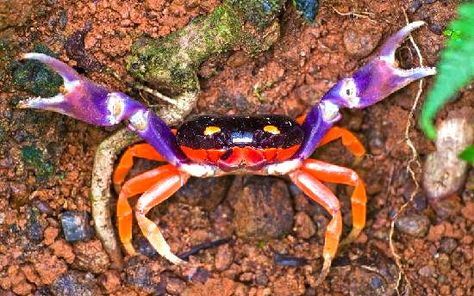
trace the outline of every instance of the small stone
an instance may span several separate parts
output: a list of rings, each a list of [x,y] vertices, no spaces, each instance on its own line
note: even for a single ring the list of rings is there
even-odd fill
[[[55,240],[57,237],[59,233],[59,232],[58,228],[54,227],[47,227],[44,232],[44,239],[43,243],[47,245],[51,245]]]
[[[292,228],[293,214],[292,202],[290,198],[287,186],[283,180],[272,177],[250,176],[236,178],[229,192],[229,201],[234,209],[234,213],[233,222],[235,226],[237,235],[242,237],[262,240],[281,237],[290,232]]]
[[[436,225],[432,225],[430,228],[427,238],[430,241],[439,241],[445,235],[446,229],[445,225],[443,224],[440,224]]]
[[[412,14],[416,12],[422,5],[422,1],[420,0],[414,0],[409,6],[407,10],[408,13]]]
[[[33,286],[30,284],[25,280],[22,281],[16,284],[12,287],[12,290],[15,294],[20,295],[31,295],[32,289],[33,291]]]
[[[103,249],[100,240],[92,240],[94,241],[83,242],[79,242],[74,245],[74,252],[76,256],[73,265],[78,269],[98,274],[106,271],[110,263],[108,256]]]
[[[32,241],[37,243],[43,240],[44,236],[43,230],[44,230],[39,220],[39,216],[40,214],[38,209],[34,208],[29,208],[28,211],[28,221],[26,225],[26,229],[27,237]]]
[[[459,215],[460,212],[462,207],[460,197],[456,195],[450,195],[450,196],[437,200],[432,201],[431,204],[437,215],[439,217],[443,219],[447,219],[448,217],[452,217],[458,215]]]
[[[368,56],[377,46],[382,36],[379,30],[368,30],[365,28],[362,30],[358,30],[350,28],[344,31],[343,41],[346,51],[351,55],[361,58]]]
[[[316,232],[316,227],[314,223],[310,217],[304,212],[298,212],[295,216],[295,223],[294,230],[296,233],[297,237],[305,239],[307,239],[314,235]]]
[[[433,266],[427,265],[425,266],[424,266],[418,270],[418,274],[424,277],[429,277],[433,276],[434,272],[435,272],[435,268]]]
[[[430,221],[427,217],[423,215],[412,214],[401,217],[396,221],[395,225],[399,231],[403,233],[418,237],[424,237],[428,231],[430,225]]]
[[[249,282],[253,281],[254,275],[253,273],[249,272],[246,272],[242,273],[239,277],[239,281],[244,282]]]
[[[370,279],[370,284],[372,288],[377,289],[381,288],[383,285],[383,281],[379,276],[375,276]]]
[[[75,295],[88,296],[100,295],[102,294],[99,288],[95,282],[93,277],[89,277],[85,274],[75,271],[70,271],[63,274],[50,286],[51,293],[56,296],[71,296]]]
[[[33,265],[35,270],[39,276],[41,280],[44,285],[49,285],[55,281],[61,274],[67,271],[67,265],[61,260],[56,256],[49,253],[50,252],[46,252],[40,254],[33,259]]]
[[[468,164],[457,156],[470,144],[474,141],[474,127],[472,110],[462,109],[461,110],[453,111],[449,113],[447,118],[438,126],[436,142],[436,151],[427,156],[424,167],[423,174],[423,187],[431,203],[438,201],[443,198],[456,193],[463,185],[465,181],[468,168]]]
[[[440,245],[439,250],[447,254],[450,254],[457,248],[458,244],[456,240],[452,238],[442,238],[441,241]]]
[[[428,27],[430,31],[438,35],[442,35],[444,30],[444,29],[443,25],[436,23],[430,23]]]
[[[63,231],[66,241],[71,242],[82,241],[91,239],[94,234],[93,229],[90,224],[90,220],[89,216],[87,212],[73,211],[64,211],[60,217]]]
[[[229,268],[233,261],[234,257],[234,255],[232,247],[227,244],[218,247],[217,252],[215,258],[215,266],[218,271],[223,271]]]
[[[174,295],[182,295],[183,292],[186,288],[186,283],[180,279],[173,277],[167,279],[166,291],[171,294]]]
[[[191,281],[197,283],[206,283],[208,280],[210,276],[210,272],[203,268],[201,268],[199,267],[194,273],[191,278]]]
[[[68,264],[70,264],[74,261],[75,257],[72,246],[63,240],[62,239],[56,241],[52,244],[50,246],[56,256],[57,256],[64,259]]]
[[[436,260],[437,266],[439,270],[443,273],[448,274],[451,269],[451,264],[449,256],[446,254],[442,253],[441,255],[440,253]]]
[[[137,252],[150,258],[156,258],[160,255],[158,253],[149,242],[146,238],[142,236],[139,236],[135,239],[134,240]]]
[[[54,214],[54,210],[50,207],[48,203],[39,199],[35,198],[32,202],[32,205],[36,208],[42,213],[50,216]]]
[[[269,280],[268,277],[262,272],[260,271],[256,273],[255,278],[255,284],[258,286],[264,287],[268,285]]]
[[[152,271],[148,265],[144,264],[138,258],[132,257],[127,263],[125,270],[124,268],[125,276],[125,283],[133,287],[142,291],[142,292],[155,295],[155,293],[159,295],[163,293],[164,288],[154,281],[158,276]]]
[[[462,208],[461,212],[464,218],[465,218],[471,221],[472,222],[474,222],[474,202],[469,202]]]
[[[121,281],[120,274],[118,271],[114,270],[109,270],[105,272],[101,278],[101,284],[104,288],[108,294],[114,293],[115,292],[119,290],[121,286]]]
[[[233,220],[233,212],[231,208],[227,202],[221,204],[213,211],[209,215],[212,222],[213,227],[213,231],[217,236],[222,237],[229,237],[233,235],[235,226],[232,222]]]

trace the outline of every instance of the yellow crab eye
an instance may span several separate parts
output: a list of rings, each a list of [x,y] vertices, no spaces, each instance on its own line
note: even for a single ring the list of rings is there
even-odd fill
[[[207,136],[208,136],[212,135],[221,131],[221,128],[220,128],[216,126],[207,126],[204,131],[204,135]]]
[[[275,135],[280,134],[280,130],[276,126],[272,125],[266,125],[263,129],[264,131]]]

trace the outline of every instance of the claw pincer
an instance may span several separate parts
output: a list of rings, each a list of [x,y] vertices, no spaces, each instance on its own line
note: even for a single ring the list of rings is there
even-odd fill
[[[318,146],[339,139],[354,155],[361,156],[365,151],[361,143],[347,130],[333,126],[341,117],[340,108],[364,108],[376,103],[415,80],[435,74],[435,68],[399,69],[395,60],[395,50],[410,32],[421,26],[424,22],[413,22],[394,34],[382,47],[380,53],[352,75],[337,82],[309,112],[302,125],[286,117],[272,115],[223,117],[209,116],[199,117],[183,124],[175,135],[163,121],[145,106],[121,92],[113,92],[81,76],[71,68],[62,62],[42,54],[34,53],[25,54],[24,58],[37,60],[46,64],[63,77],[64,87],[61,93],[51,98],[32,98],[19,103],[19,107],[42,109],[58,112],[98,126],[111,126],[126,120],[129,128],[141,136],[147,143],[133,146],[125,152],[114,174],[113,181],[117,188],[121,188],[117,204],[117,220],[120,239],[129,255],[135,253],[132,241],[132,216],[135,212],[139,227],[159,254],[176,264],[184,262],[172,252],[156,224],[145,216],[150,209],[167,199],[186,183],[190,176],[208,177],[232,174],[287,175],[310,198],[322,206],[332,217],[326,230],[323,254],[324,263],[318,282],[322,281],[328,273],[332,260],[336,255],[342,230],[342,218],[338,198],[321,182],[328,182],[353,186],[354,190],[351,197],[353,229],[343,243],[349,243],[355,239],[365,226],[367,197],[362,179],[352,170],[309,158]],[[169,162],[135,177],[122,184],[132,165],[135,157]],[[133,210],[127,199],[142,194]]]

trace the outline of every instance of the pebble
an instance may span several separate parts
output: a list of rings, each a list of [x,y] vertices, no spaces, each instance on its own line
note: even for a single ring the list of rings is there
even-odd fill
[[[140,290],[145,293],[155,295],[164,293],[165,288],[161,286],[153,281],[156,277],[154,272],[150,268],[149,266],[145,264],[136,257],[132,257],[127,263],[127,265],[124,270],[125,274],[125,283]]]
[[[38,209],[34,208],[28,208],[28,218],[26,226],[26,233],[28,238],[32,241],[37,243],[43,240],[44,236],[44,230],[39,220],[39,216],[40,214]]]
[[[351,55],[361,58],[368,56],[377,46],[382,36],[381,32],[377,30],[368,30],[362,26],[358,26],[358,28],[363,28],[360,30],[350,28],[344,31],[343,40],[346,51]]]
[[[264,240],[268,239],[281,237],[290,232],[293,225],[293,212],[292,203],[286,183],[280,179],[272,177],[250,176],[236,177],[229,192],[229,201],[234,210],[233,224],[235,225],[237,235],[241,237]]]
[[[383,285],[383,281],[379,276],[375,276],[370,279],[370,284],[372,288],[377,289],[381,288]]]
[[[222,245],[218,247],[217,252],[215,256],[215,268],[219,271],[223,271],[229,268],[233,261],[234,257],[234,253],[232,248],[230,245],[226,244],[227,245]]]
[[[178,278],[174,277],[169,277],[171,278],[167,278],[166,283],[167,283],[166,287],[166,291],[172,295],[182,295],[184,290],[186,289],[186,283],[182,280]]]
[[[101,278],[101,284],[109,295],[119,290],[121,286],[121,283],[120,272],[115,270],[109,270],[105,272]]]
[[[47,252],[39,254],[33,258],[33,266],[40,278],[42,283],[45,285],[49,285],[55,281],[60,275],[67,271],[67,266],[65,262],[54,255]]]
[[[47,202],[35,198],[32,202],[32,205],[36,208],[42,213],[50,216],[54,214],[54,210],[51,208]]]
[[[69,264],[73,263],[75,259],[75,254],[74,254],[72,246],[66,242],[67,241],[61,239],[56,241],[50,245],[50,247],[53,251],[54,254],[60,258],[62,258]]]
[[[437,266],[440,271],[445,274],[448,274],[451,269],[451,264],[449,256],[447,254],[441,253],[443,254],[439,254],[439,255],[436,259]]]
[[[135,245],[138,252],[139,253],[146,256],[150,258],[158,258],[159,254],[157,252],[145,237],[141,236],[138,236],[138,237],[134,239],[134,245]]]
[[[471,221],[472,222],[474,222],[474,202],[469,202],[467,203],[466,203],[465,207],[462,208],[461,212],[464,218],[465,218]]]
[[[422,1],[420,0],[415,0],[413,1],[412,1],[407,10],[408,13],[412,14],[416,12],[422,5]]]
[[[442,238],[440,243],[439,250],[447,254],[450,254],[457,248],[458,244],[456,240],[452,238]]]
[[[431,201],[431,205],[435,211],[438,217],[442,219],[446,219],[449,217],[457,216],[460,212],[462,207],[461,202],[461,200],[459,196],[453,194],[447,197],[445,197],[439,200]]]
[[[303,266],[307,264],[307,259],[305,258],[298,257],[285,255],[276,253],[273,258],[275,263],[276,264],[282,266],[298,267]]]
[[[94,235],[94,231],[90,224],[90,218],[87,212],[75,211],[64,211],[60,216],[63,231],[66,241],[70,242],[83,241],[91,239]]]
[[[474,141],[474,124],[472,124],[472,112],[466,112],[462,113],[463,109],[457,114],[452,112],[448,114],[448,119],[444,120],[438,127],[436,142],[436,147],[437,151],[430,154],[426,159],[423,172],[423,187],[431,203],[436,202],[442,198],[457,192],[463,186],[468,168],[467,163],[458,158],[459,153],[466,147]]]
[[[435,270],[435,268],[433,266],[427,265],[422,267],[418,270],[418,274],[424,277],[430,277],[434,274]]]
[[[93,277],[88,276],[85,274],[75,271],[70,271],[63,274],[50,286],[50,290],[53,295],[58,296],[72,296],[76,295],[87,296],[101,295],[102,294]]]
[[[401,217],[396,221],[395,225],[399,231],[403,233],[418,237],[424,237],[428,231],[430,224],[428,217],[421,215],[414,214],[410,214],[405,216]]]
[[[203,268],[199,267],[194,273],[191,277],[191,281],[197,283],[206,283],[211,275],[209,271]]]
[[[80,270],[89,271],[93,273],[98,274],[105,272],[107,270],[110,263],[107,253],[103,250],[101,242],[98,240],[94,240],[86,242],[78,242],[74,244],[74,248],[75,258],[73,265],[76,268]]]
[[[307,239],[314,235],[316,232],[316,227],[310,216],[309,216],[304,212],[298,212],[295,216],[295,222],[294,231],[296,232],[296,236],[300,238]]]

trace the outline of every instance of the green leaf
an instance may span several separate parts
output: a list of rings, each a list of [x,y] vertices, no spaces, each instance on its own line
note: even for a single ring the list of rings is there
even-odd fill
[[[436,136],[436,132],[433,121],[438,112],[457,92],[461,88],[468,84],[474,77],[474,3],[467,3],[460,6],[458,10],[459,15],[457,19],[450,23],[449,28],[445,31],[445,35],[449,35],[449,39],[441,54],[441,58],[437,68],[438,73],[435,79],[435,83],[429,92],[426,101],[423,105],[420,120],[420,125],[426,136],[433,140]]]
[[[458,156],[462,159],[472,164],[474,164],[474,145],[472,145],[468,147]]]

